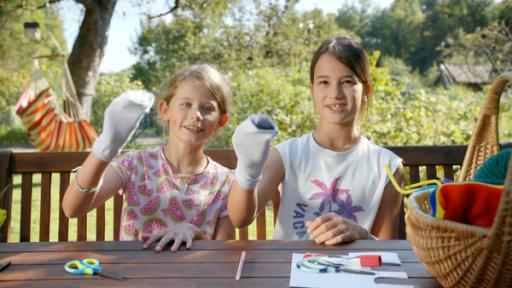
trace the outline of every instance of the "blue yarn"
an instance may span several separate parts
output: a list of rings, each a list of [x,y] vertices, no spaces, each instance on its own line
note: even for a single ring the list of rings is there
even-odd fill
[[[474,181],[486,183],[494,185],[504,185],[504,183],[508,165],[508,162],[512,154],[512,149],[505,149],[492,156],[486,160],[484,162],[477,170],[474,175]]]
[[[431,207],[431,211],[430,215],[435,218],[436,213],[437,209],[436,193],[437,189],[436,189],[432,191],[429,196],[429,203]]]

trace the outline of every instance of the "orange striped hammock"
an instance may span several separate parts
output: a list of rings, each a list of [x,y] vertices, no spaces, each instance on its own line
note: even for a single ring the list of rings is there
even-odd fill
[[[38,150],[50,152],[75,151],[81,151],[89,149],[97,137],[97,135],[89,121],[80,116],[80,113],[69,113],[76,115],[73,117],[69,116],[65,111],[58,111],[53,93],[48,84],[40,72],[37,63],[32,80],[24,91],[15,107],[16,113],[20,118],[27,130],[30,143],[35,146]],[[78,102],[75,94],[75,99],[72,99],[75,106]],[[66,89],[63,89],[63,94],[66,94]]]

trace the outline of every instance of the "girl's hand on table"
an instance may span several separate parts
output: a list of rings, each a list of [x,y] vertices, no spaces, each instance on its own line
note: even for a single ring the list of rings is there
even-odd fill
[[[143,248],[146,249],[152,245],[152,244],[157,243],[154,249],[157,252],[161,252],[166,245],[172,241],[174,241],[170,249],[171,252],[176,252],[179,248],[182,243],[186,243],[186,249],[191,249],[192,245],[192,241],[195,239],[204,239],[203,235],[195,225],[185,222],[176,224],[169,228],[163,229],[150,236],[146,235],[141,235],[141,240],[144,241]]]
[[[356,223],[332,212],[318,217],[313,221],[306,222],[307,229],[308,233],[315,242],[319,244],[332,245],[353,241],[359,239],[370,239],[371,235],[368,231]]]

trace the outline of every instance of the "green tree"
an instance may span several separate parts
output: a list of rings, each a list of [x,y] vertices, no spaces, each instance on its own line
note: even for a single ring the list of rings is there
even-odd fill
[[[336,25],[333,16],[324,16],[321,10],[316,10],[300,13],[295,8],[295,1],[290,1],[285,7],[272,2],[247,1],[243,2],[233,2],[230,6],[210,5],[202,7],[201,13],[224,15],[214,22],[194,16],[197,12],[186,10],[186,6],[173,12],[173,19],[169,24],[162,21],[155,24],[143,23],[142,32],[133,50],[140,60],[135,66],[134,78],[142,81],[147,88],[154,89],[168,76],[184,66],[199,62],[213,63],[228,73],[240,68],[247,69],[269,66],[288,66],[303,65],[309,61],[309,57],[321,40],[342,32]],[[208,9],[215,10],[208,13]]]
[[[380,53],[374,53],[371,57],[372,68],[371,79],[373,87],[373,99],[368,118],[364,125],[366,133],[373,141],[382,145],[414,145],[467,144],[476,121],[483,98],[483,93],[477,93],[463,87],[454,86],[447,90],[441,88],[433,89],[426,89],[418,86],[412,81],[399,81],[393,78],[389,68],[375,66]],[[414,77],[406,74],[402,79],[409,79]]]
[[[304,134],[312,129],[315,124],[315,119],[310,93],[307,85],[308,81],[308,75],[307,70],[292,68],[286,69],[275,67],[260,67],[246,72],[234,73],[230,80],[234,93],[233,113],[228,127],[224,128],[223,134],[218,137],[211,144],[216,147],[227,147],[231,146],[231,136],[234,132],[234,128],[252,113],[259,112],[265,113],[269,115],[274,119],[280,130],[278,137],[274,141],[277,143],[289,138]]]
[[[85,0],[75,0],[83,9],[83,16],[78,35],[74,43],[67,62],[70,72],[78,97],[82,104],[82,112],[85,117],[89,117],[99,71],[99,67],[102,59],[107,42],[108,30],[110,26],[110,22],[117,0],[105,0],[101,1]],[[61,0],[43,1],[31,0],[25,1],[3,1],[0,5],[0,17],[31,13],[43,13],[44,10],[49,11],[47,18],[58,18],[55,12],[53,4],[65,1]],[[45,18],[43,22],[52,21]],[[0,19],[3,23],[9,22]],[[67,54],[67,51],[58,51]],[[66,45],[58,45],[61,47],[66,47]]]
[[[308,76],[310,59],[317,46],[326,38],[339,34],[353,33],[337,27],[335,15],[325,15],[319,10],[300,12],[295,9],[295,1],[289,1],[283,6],[270,1],[237,1],[225,6],[210,5],[202,8],[219,11],[204,12],[223,16],[212,22],[199,18],[185,8],[173,12],[173,20],[168,23],[162,21],[155,24],[144,23],[141,36],[134,49],[140,59],[133,76],[154,92],[161,82],[182,67],[199,62],[213,63],[227,73],[233,92],[233,105],[230,124],[207,145],[211,147],[229,147],[234,128],[251,113],[266,112],[276,120],[281,132],[275,142],[304,134],[315,127],[315,118],[310,93],[307,88],[309,84]],[[377,65],[381,54],[377,52],[372,53],[372,66],[373,102],[364,125],[365,134],[369,135],[375,142],[384,145],[446,144],[466,144],[476,120],[483,95],[460,87],[454,87],[449,90],[428,88],[423,85],[422,76],[415,72],[400,58],[413,53],[416,48],[414,44],[400,50],[401,57],[386,57]],[[423,10],[418,11],[416,6],[400,9],[399,5],[388,11],[394,20],[393,29],[400,29],[412,34],[415,29],[423,29]],[[396,37],[389,41],[405,42],[407,37]],[[416,11],[417,18],[407,18],[411,13],[403,11]],[[365,41],[372,39],[366,34],[360,37]]]
[[[337,25],[342,28],[348,31],[352,31],[356,34],[364,38],[369,32],[372,19],[377,12],[373,11],[369,0],[360,0],[356,3],[348,2],[344,2],[341,8],[337,10],[336,21]]]
[[[479,27],[486,27],[489,23],[488,9],[493,5],[493,0],[424,0],[422,4],[425,19],[422,24],[417,45],[409,62],[411,66],[423,72],[427,70],[431,65],[441,60],[441,44],[458,29],[462,29],[466,33],[474,32]]]
[[[452,62],[471,64],[491,65],[495,76],[511,69],[512,65],[512,1],[504,1],[491,8],[489,12],[493,21],[489,26],[477,28],[475,32],[469,33],[459,30],[457,34],[452,37],[448,38],[442,50],[443,56],[447,61]]]
[[[447,40],[448,45],[445,45],[442,51],[446,62],[450,62],[470,64],[491,65],[492,69],[494,75],[510,70],[512,66],[512,32],[507,28],[503,22],[496,22],[486,27],[477,29],[474,33],[467,34],[461,31],[454,37]]]
[[[229,50],[228,42],[223,42],[222,35],[229,33],[223,21],[227,15],[228,1],[213,1],[207,2],[190,0],[183,3],[180,8],[173,12],[173,19],[168,25],[163,19],[155,23],[147,22],[143,23],[142,31],[133,50],[140,60],[134,66],[134,79],[141,80],[145,87],[150,90],[156,90],[162,82],[175,72],[187,65],[200,62],[213,63],[226,62],[227,60],[224,52]]]
[[[0,46],[0,88],[0,116],[0,130],[9,128],[14,124],[11,110],[18,100],[24,88],[30,81],[33,67],[34,56],[53,55],[57,55],[58,51],[50,39],[46,37],[48,28],[50,28],[57,39],[62,46],[64,42],[61,23],[53,10],[49,10],[49,15],[46,15],[45,11],[40,9],[18,9],[19,2],[7,1],[0,3]],[[58,57],[42,58],[39,60],[40,66],[45,76],[56,90],[58,87],[59,79],[64,58]],[[32,40],[26,37],[24,33],[24,22],[31,22],[36,21],[40,23],[43,37],[41,41]],[[27,6],[35,6],[40,1],[32,0],[28,0],[23,2]]]
[[[420,0],[395,0],[390,8],[379,11],[377,11],[371,19],[370,27],[365,34],[361,35],[367,47],[372,50],[380,50],[385,55],[406,60],[410,59],[419,41],[421,26],[425,18],[421,7]]]
[[[344,32],[335,23],[334,15],[324,15],[320,9],[301,13],[295,9],[296,1],[289,1],[282,5],[269,1],[233,2],[229,7],[211,5],[203,7],[202,13],[208,13],[223,15],[222,21],[211,22],[194,16],[194,11],[189,11],[185,8],[174,12],[173,19],[170,23],[159,22],[155,24],[144,23],[141,35],[134,50],[138,54],[139,61],[135,66],[134,79],[140,80],[146,88],[155,91],[162,81],[184,66],[200,62],[214,64],[226,73],[233,88],[233,111],[230,124],[210,145],[218,147],[230,146],[230,141],[233,128],[250,114],[259,111],[268,111],[280,125],[282,132],[279,137],[283,139],[295,136],[311,129],[314,123],[308,89],[308,77],[309,63],[312,53],[325,38]],[[208,8],[215,11],[207,12]]]
[[[99,80],[97,86],[96,93],[98,97],[93,104],[91,119],[91,123],[97,132],[101,132],[103,123],[104,112],[113,99],[129,89],[142,89],[143,87],[141,82],[137,81],[131,81],[132,70],[128,69],[117,73],[100,74]]]
[[[504,4],[497,4],[490,0],[395,0],[389,8],[383,9],[372,9],[367,1],[362,0],[355,4],[346,4],[338,11],[337,18],[338,25],[355,33],[360,36],[365,46],[371,51],[380,50],[384,55],[402,59],[416,70],[424,72],[434,64],[442,60],[441,49],[448,38],[456,36],[459,30],[465,33],[472,33],[478,28],[486,27],[494,18],[511,19],[509,9],[504,8]]]
[[[511,30],[512,32],[512,1],[508,0],[505,0],[492,7],[491,8],[490,15],[491,13],[491,18],[498,22],[503,22],[510,32]]]

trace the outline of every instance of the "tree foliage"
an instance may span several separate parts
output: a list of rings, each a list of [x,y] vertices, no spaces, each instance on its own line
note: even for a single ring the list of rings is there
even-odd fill
[[[101,74],[98,82],[96,91],[97,97],[96,101],[94,101],[92,109],[91,122],[96,131],[102,131],[104,112],[113,99],[129,89],[142,89],[143,87],[139,81],[131,81],[131,76],[133,71],[128,69],[117,73]]]
[[[134,66],[134,79],[141,80],[148,89],[153,90],[157,89],[161,83],[173,73],[187,65],[200,62],[211,63],[226,62],[230,54],[224,52],[229,50],[229,42],[221,42],[219,35],[225,35],[231,33],[220,19],[226,17],[228,1],[213,1],[205,3],[201,1],[183,1],[173,15],[173,19],[169,24],[162,20],[155,23],[144,22],[141,33],[133,50],[140,60]]]
[[[324,14],[321,10],[297,11],[297,0],[278,1],[264,0],[237,0],[219,1],[183,0],[171,10],[171,20],[155,19],[141,23],[141,31],[132,50],[139,60],[132,68],[118,73],[100,75],[95,91],[91,120],[97,131],[101,131],[104,110],[113,98],[128,89],[143,87],[158,94],[160,85],[181,68],[195,63],[208,63],[216,66],[227,75],[233,91],[231,122],[208,145],[212,147],[229,147],[234,128],[251,113],[265,112],[274,118],[281,131],[276,142],[306,133],[315,127],[316,117],[313,111],[308,79],[310,59],[317,46],[325,39],[334,35],[347,34],[360,38],[371,54],[372,102],[363,125],[364,131],[374,142],[384,145],[442,144],[468,143],[485,92],[474,92],[461,87],[453,87],[448,90],[430,87],[437,73],[434,65],[440,61],[460,61],[463,55],[471,63],[493,63],[497,70],[510,68],[510,34],[512,23],[510,1],[503,1],[497,4],[490,0],[396,0],[388,9],[373,8],[368,0],[361,0],[356,4],[344,4],[336,14]],[[0,112],[13,106],[30,77],[32,56],[36,53],[53,53],[48,41],[30,42],[22,35],[22,23],[30,18],[41,22],[44,36],[47,20],[62,44],[60,21],[50,9],[51,17],[45,17],[41,9],[18,9],[11,3],[0,5],[0,38],[0,69]],[[48,77],[58,79],[61,61],[54,60],[40,61]],[[137,133],[147,134],[149,130],[158,131],[156,124],[144,123]],[[504,109],[505,123],[509,123],[510,112]],[[26,5],[37,5],[37,0],[26,0]],[[511,133],[501,131],[501,135],[510,138]]]
[[[49,10],[47,16],[45,10],[35,8],[41,1],[31,0],[21,2],[15,1],[8,1],[0,3],[0,48],[0,93],[0,126],[0,130],[6,129],[14,124],[14,117],[11,111],[13,107],[20,97],[24,87],[28,84],[31,78],[33,66],[34,56],[53,55],[57,55],[58,51],[52,41],[48,37],[48,28],[53,33],[60,44],[64,43],[61,23],[53,10]],[[59,80],[62,69],[61,69],[64,59],[59,57],[41,58],[39,61],[43,73],[54,89],[58,90]],[[37,21],[40,25],[43,37],[40,41],[27,38],[24,32],[24,22],[33,22]],[[21,10],[20,5],[25,8]]]
[[[459,30],[457,34],[448,38],[442,50],[444,58],[452,62],[470,64],[491,65],[495,76],[511,69],[512,65],[512,1],[503,1],[491,9],[489,13],[494,20],[490,25],[479,27],[472,33],[467,33]]]
[[[371,23],[371,28],[366,35],[367,43],[369,48],[379,50],[385,55],[403,59],[409,62],[420,40],[421,34],[420,32],[422,24],[425,20],[425,15],[421,9],[421,4],[419,0],[398,0],[393,2],[389,9],[381,11],[375,15]]]
[[[78,97],[81,102],[81,106],[82,114],[88,119],[92,102],[92,98],[95,94],[95,90],[99,71],[99,66],[103,57],[105,48],[107,43],[107,32],[109,28],[111,19],[117,0],[105,0],[101,1],[87,0],[75,0],[75,2],[81,4],[83,15],[78,34],[72,48],[69,58],[66,59],[69,69]],[[51,21],[57,21],[60,25],[60,21],[56,15],[54,6],[49,4],[59,3],[64,0],[43,1],[31,0],[25,1],[3,1],[0,5],[0,23],[4,24],[9,23],[11,19],[16,23],[26,21],[24,18],[16,18],[17,16],[31,14],[37,14],[41,15],[46,10],[48,13],[47,18],[37,22],[41,24],[47,24]],[[64,48],[59,53],[67,54]],[[47,40],[49,35],[43,31],[42,35],[46,35]],[[62,35],[61,30],[59,30],[58,36]],[[66,47],[66,45],[58,45],[61,47]],[[50,39],[47,43],[52,43]]]
[[[488,10],[493,4],[493,0],[425,0],[423,4],[425,16],[425,20],[421,25],[419,42],[417,44],[410,61],[411,66],[417,68],[421,71],[425,71],[433,64],[441,60],[441,55],[440,46],[456,29],[461,29],[466,32],[474,32],[479,27],[484,27],[489,23]]]
[[[219,137],[209,144],[215,146],[229,146],[233,128],[250,114],[258,111],[266,112],[275,118],[281,129],[280,139],[286,139],[310,130],[314,123],[308,87],[308,75],[310,56],[324,38],[344,32],[335,23],[333,15],[326,16],[320,9],[301,13],[295,9],[295,1],[290,1],[284,6],[271,2],[248,1],[242,2],[238,1],[227,7],[213,4],[203,8],[202,13],[222,15],[222,21],[204,21],[183,6],[176,13],[173,20],[169,24],[162,21],[155,24],[145,23],[140,37],[134,50],[138,53],[139,61],[135,66],[134,79],[140,80],[146,88],[155,91],[163,81],[182,67],[196,63],[209,63],[215,65],[227,74],[233,90],[233,106],[230,124]],[[216,10],[208,12],[203,9]]]
[[[497,13],[492,13],[497,5],[491,0],[395,0],[388,9],[368,9],[366,1],[361,0],[358,5],[346,5],[345,10],[341,9],[338,13],[338,24],[344,27],[347,19],[350,27],[355,28],[355,32],[361,36],[366,47],[372,50],[381,50],[384,56],[390,56],[403,59],[410,66],[422,72],[427,71],[432,65],[442,61],[441,48],[445,40],[454,35],[460,30],[466,33],[472,33],[479,27],[486,27],[492,20],[505,14],[506,9],[501,10],[501,14]]]
[[[478,114],[480,106],[483,100],[483,94],[474,92],[462,87],[453,87],[448,90],[440,88],[430,89],[419,86],[413,81],[407,81],[418,76],[408,71],[400,70],[400,80],[389,67],[377,67],[377,61],[380,53],[374,53],[371,57],[371,81],[374,88],[372,95],[373,99],[364,128],[365,132],[373,141],[382,145],[418,145],[459,144],[468,142]]]
[[[138,53],[139,61],[135,68],[134,78],[140,80],[148,88],[154,90],[165,79],[182,67],[194,63],[205,62],[214,64],[227,74],[234,92],[231,122],[218,137],[208,144],[215,147],[228,147],[234,127],[251,113],[264,112],[272,116],[280,128],[280,133],[275,142],[304,134],[315,127],[315,117],[308,87],[309,61],[315,49],[325,38],[339,34],[362,34],[363,41],[370,39],[361,21],[378,21],[374,18],[369,19],[370,12],[348,5],[349,11],[359,11],[359,16],[347,19],[344,15],[352,15],[340,10],[337,17],[324,14],[318,10],[301,12],[296,10],[294,1],[287,2],[285,6],[269,2],[236,1],[227,6],[212,5],[202,8],[217,10],[203,13],[212,13],[223,17],[213,22],[195,17],[193,12],[184,8],[176,11],[172,22],[144,23],[141,35],[134,50]],[[389,54],[400,56],[396,58],[386,57],[377,65],[381,52],[372,53],[372,66],[373,102],[363,129],[375,142],[388,145],[441,144],[467,143],[483,96],[458,86],[447,91],[440,89],[431,90],[422,84],[422,76],[409,68],[405,62],[397,59],[411,59],[416,46],[403,44],[408,40],[419,41],[418,33],[425,28],[425,19],[428,15],[421,9],[421,1],[396,1],[390,10],[380,10],[379,19],[389,18],[380,24],[395,32],[386,34],[389,38],[379,40]],[[405,35],[395,35],[397,30]]]

